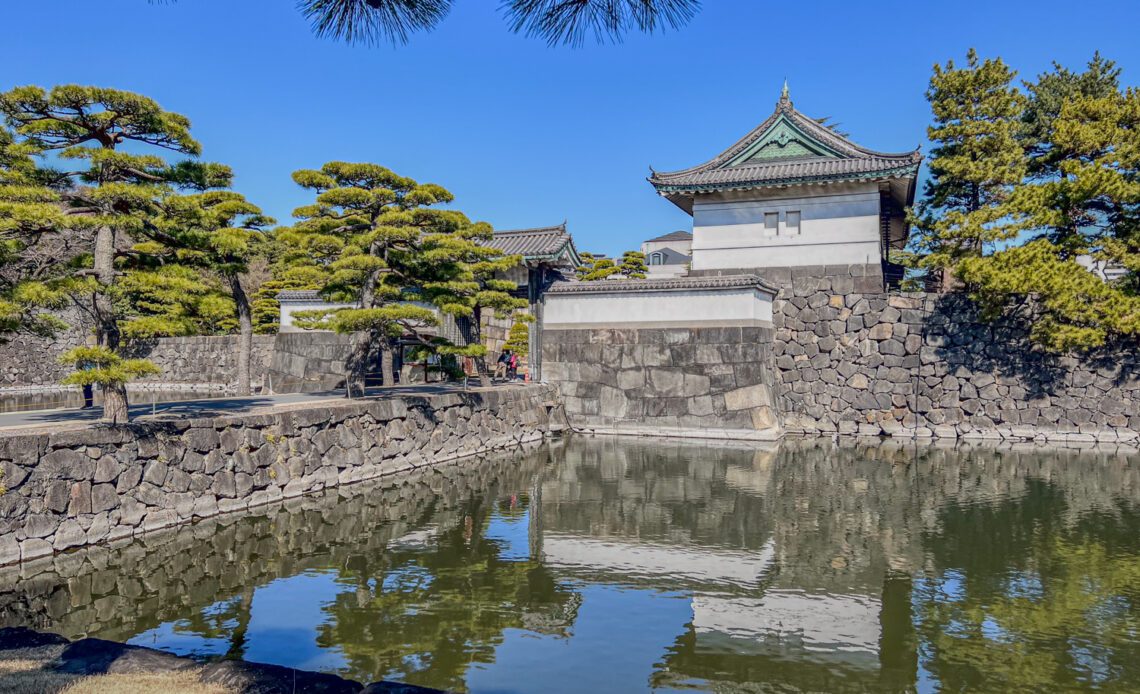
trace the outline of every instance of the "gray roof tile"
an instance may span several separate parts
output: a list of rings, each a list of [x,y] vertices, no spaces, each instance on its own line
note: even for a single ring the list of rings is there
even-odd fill
[[[648,180],[664,195],[762,187],[834,180],[869,179],[916,176],[922,156],[918,150],[901,153],[882,153],[862,147],[793,108],[790,100],[785,97],[780,100],[774,113],[762,123],[725,151],[703,164],[675,172],[653,172]],[[808,156],[733,163],[780,121],[782,116],[811,141],[834,153],[826,156]]]
[[[564,223],[557,226],[515,230],[495,231],[489,245],[508,255],[522,255],[525,260],[542,260],[556,257],[566,249],[569,253],[572,265],[581,264],[571,236]]]
[[[609,280],[557,282],[548,289],[547,293],[558,294],[581,293],[603,293],[649,291],[678,291],[706,289],[755,287],[770,292],[776,292],[776,288],[758,276],[745,274],[739,275],[681,277],[654,279]]]

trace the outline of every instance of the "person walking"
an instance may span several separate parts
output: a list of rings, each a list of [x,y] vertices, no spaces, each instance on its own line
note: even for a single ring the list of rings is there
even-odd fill
[[[514,381],[517,380],[518,359],[518,354],[511,353],[508,363],[508,376],[510,381]]]
[[[512,355],[509,349],[502,351],[497,361],[494,376],[496,378],[506,378],[508,373],[510,359]]]

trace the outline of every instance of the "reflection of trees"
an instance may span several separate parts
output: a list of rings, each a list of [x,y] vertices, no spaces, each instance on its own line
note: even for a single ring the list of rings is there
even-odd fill
[[[394,679],[450,690],[462,690],[469,664],[494,662],[495,648],[503,639],[506,628],[530,628],[564,634],[576,615],[578,597],[561,586],[539,562],[530,559],[511,561],[501,559],[502,543],[484,537],[496,499],[472,499],[461,512],[462,521],[438,532],[427,548],[402,549],[398,543],[373,557],[363,558],[339,574],[342,581],[355,587],[342,593],[325,610],[330,619],[320,628],[319,644],[339,648],[347,658],[352,676],[362,680]],[[530,497],[517,494],[513,505],[498,499],[509,515],[526,513]]]
[[[243,589],[240,594],[229,599],[221,601],[207,608],[190,613],[186,618],[175,623],[174,632],[195,635],[208,640],[223,641],[228,643],[223,656],[233,659],[244,659],[247,645],[247,633],[250,621],[254,588],[250,586]]]
[[[1088,511],[1072,524],[1061,521],[1070,516],[1064,494],[1052,484],[1031,481],[1024,497],[980,506],[949,505],[941,512],[939,530],[925,538],[932,569],[914,592],[923,666],[949,691],[1055,691],[1101,687],[1112,691],[1140,683],[1140,528],[1140,507],[1120,501],[1113,508]]]

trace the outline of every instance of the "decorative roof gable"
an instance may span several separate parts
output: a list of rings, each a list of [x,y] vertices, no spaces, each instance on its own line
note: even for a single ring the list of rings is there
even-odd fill
[[[690,213],[693,195],[702,193],[841,181],[907,179],[913,184],[922,158],[918,150],[901,153],[882,153],[859,145],[794,108],[785,86],[775,110],[766,120],[726,150],[704,164],[674,172],[653,172],[648,180],[659,193]]]

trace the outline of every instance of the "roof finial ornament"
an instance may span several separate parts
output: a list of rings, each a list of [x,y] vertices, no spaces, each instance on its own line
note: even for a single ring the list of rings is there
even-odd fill
[[[785,78],[777,106],[777,110],[785,111],[791,109],[791,103],[788,82],[786,76]]]

